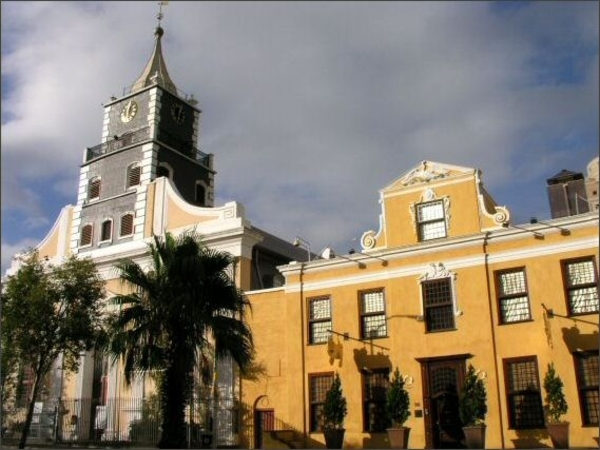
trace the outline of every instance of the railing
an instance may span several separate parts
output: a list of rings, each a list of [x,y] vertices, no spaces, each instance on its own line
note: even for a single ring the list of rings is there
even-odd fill
[[[204,166],[209,167],[209,155],[206,154],[197,149],[191,141],[185,141],[161,129],[158,134],[157,140],[169,146],[187,156],[197,161]]]
[[[90,398],[76,399],[66,399],[45,403],[34,415],[28,438],[30,440],[42,442],[114,445],[122,444],[154,446],[160,441],[160,408],[156,397],[144,398],[109,398],[104,405]],[[191,448],[210,448],[213,434],[212,406],[211,399],[196,398],[186,409],[187,438]],[[221,398],[218,402],[216,413],[217,435],[217,445],[235,447],[239,442],[239,404],[234,398]],[[14,408],[10,410],[3,410],[2,427],[2,441],[8,444],[18,442],[25,422],[27,408]]]
[[[107,141],[106,142],[87,149],[86,162],[99,156],[119,150],[123,148],[149,139],[150,137],[150,127],[146,127],[132,132],[123,134],[122,136],[116,137]]]

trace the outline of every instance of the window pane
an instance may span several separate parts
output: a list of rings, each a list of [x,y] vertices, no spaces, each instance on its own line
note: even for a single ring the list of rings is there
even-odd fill
[[[507,323],[528,320],[530,319],[530,315],[528,299],[525,295],[524,297],[515,297],[501,300],[501,319],[503,323]]]
[[[384,300],[383,291],[378,291],[376,292],[370,292],[362,294],[362,313],[370,313],[384,311]]]
[[[422,284],[425,306],[439,305],[444,304],[452,303],[451,286],[451,281],[448,277],[443,279],[425,282]]]
[[[538,376],[537,361],[533,358],[509,362],[505,362],[506,374],[506,385],[509,403],[510,426],[515,429],[523,429],[542,428],[544,425],[544,417]]]
[[[389,383],[389,371],[386,370],[363,374],[363,406],[364,430],[371,432],[382,432],[389,426],[389,422],[387,418],[385,406]]]
[[[581,354],[575,354],[576,367],[578,386],[583,417],[583,423],[586,425],[597,425],[599,422],[599,363],[598,350]]]
[[[318,321],[310,324],[310,344],[324,343],[328,341],[329,335],[329,331],[332,327],[332,321]]]
[[[446,236],[446,232],[445,225],[444,221],[440,221],[436,222],[426,223],[421,225],[421,239],[425,240],[438,238]]]
[[[569,290],[569,299],[571,307],[571,312],[575,314],[580,313],[585,313],[598,311],[599,307],[598,290],[596,286],[578,289]]]
[[[329,375],[309,375],[309,386],[310,408],[310,417],[309,419],[310,431],[321,431],[322,419],[321,421],[324,400],[327,392],[331,386],[333,380],[333,376],[328,374]]]
[[[444,218],[444,213],[443,206],[441,201],[435,202],[418,205],[418,223]]]
[[[90,181],[88,193],[88,198],[91,199],[99,198],[101,184],[100,179],[96,178],[95,178]]]
[[[594,283],[595,281],[595,274],[593,261],[582,261],[568,264],[567,269],[569,286],[575,286],[583,284]]]
[[[526,292],[525,277],[524,271],[520,270],[519,271],[502,273],[499,275],[500,287],[500,295],[504,296],[509,295],[522,293]]]
[[[328,297],[324,299],[318,299],[310,301],[310,319],[314,320],[315,319],[327,319],[331,317],[330,301]]]
[[[447,330],[454,329],[454,317],[452,308],[452,304],[447,306],[437,307],[430,307],[426,309],[426,323],[427,331],[434,331]]]
[[[380,315],[375,315],[365,316],[362,318],[363,332],[363,338],[382,337],[388,336],[387,335],[386,319],[384,314]]]

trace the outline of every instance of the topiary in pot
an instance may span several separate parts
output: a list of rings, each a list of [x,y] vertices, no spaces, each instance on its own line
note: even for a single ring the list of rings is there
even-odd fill
[[[336,373],[332,384],[329,390],[327,391],[322,414],[323,426],[324,435],[327,447],[331,449],[336,448],[341,449],[343,444],[344,430],[344,421],[347,414],[347,402],[342,390],[340,375]]]
[[[387,415],[393,426],[387,430],[390,444],[390,448],[407,448],[409,434],[410,428],[403,426],[410,415],[410,400],[409,395],[405,387],[405,382],[404,378],[400,373],[398,368],[396,368],[392,377],[386,399],[386,409]]]
[[[544,378],[545,402],[545,409],[547,417],[547,428],[554,448],[569,448],[569,423],[561,421],[561,417],[568,412],[568,405],[563,390],[563,382],[556,372],[553,363],[550,363]]]
[[[484,420],[487,413],[487,394],[484,383],[482,373],[469,364],[467,372],[463,386],[459,395],[459,414],[463,427],[463,431],[465,435],[465,441],[468,448],[485,448],[485,425]]]

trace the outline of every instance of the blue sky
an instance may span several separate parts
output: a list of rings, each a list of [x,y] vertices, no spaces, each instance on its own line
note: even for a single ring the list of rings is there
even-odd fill
[[[481,169],[484,184],[499,204],[508,206],[514,224],[550,217],[545,180],[563,169],[585,172],[588,162],[599,153],[598,2],[171,2],[165,8],[163,48],[170,74],[180,90],[196,97],[203,112],[199,149],[215,155],[217,206],[233,199],[243,203],[252,224],[291,241],[297,235],[310,242],[313,250],[330,245],[340,254],[355,246],[364,231],[378,228],[378,190],[425,159]],[[2,274],[13,254],[39,242],[47,234],[63,206],[76,202],[77,182],[83,149],[101,143],[102,104],[136,79],[152,52],[157,2],[1,2],[2,61]]]

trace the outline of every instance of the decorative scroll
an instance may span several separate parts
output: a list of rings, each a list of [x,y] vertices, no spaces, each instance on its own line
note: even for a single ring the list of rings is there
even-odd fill
[[[414,169],[407,174],[401,181],[402,185],[406,186],[411,185],[418,183],[422,183],[441,178],[446,178],[449,174],[448,170],[437,167],[426,161],[423,161],[420,166]]]

